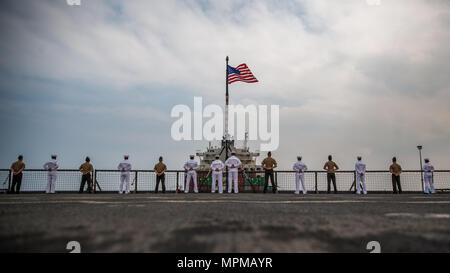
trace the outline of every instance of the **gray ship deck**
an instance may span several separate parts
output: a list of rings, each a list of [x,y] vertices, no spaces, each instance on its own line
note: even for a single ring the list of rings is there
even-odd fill
[[[68,241],[80,241],[82,252],[367,252],[366,245],[369,241],[380,241],[382,252],[450,252],[450,193],[431,196],[420,194],[379,194],[364,196],[345,194],[295,196],[291,194],[226,194],[222,195],[212,194],[132,194],[128,195],[108,194],[93,195],[63,194],[50,195],[38,194],[0,195],[0,251],[51,252],[68,252],[65,248]]]

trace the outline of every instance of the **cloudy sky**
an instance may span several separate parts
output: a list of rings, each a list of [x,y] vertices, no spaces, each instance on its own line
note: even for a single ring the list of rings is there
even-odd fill
[[[56,153],[63,168],[78,167],[85,155],[90,155],[96,168],[115,168],[124,153],[129,153],[135,168],[151,168],[159,155],[164,155],[170,169],[180,169],[188,154],[208,145],[203,141],[173,141],[169,131],[175,119],[170,117],[171,108],[179,103],[193,107],[193,96],[202,96],[204,104],[224,104],[225,56],[230,56],[230,66],[246,63],[260,82],[256,84],[234,83],[230,86],[231,104],[280,105],[280,147],[273,153],[283,169],[290,169],[297,154],[302,154],[310,169],[320,169],[328,154],[333,154],[340,168],[352,169],[356,155],[362,155],[369,169],[385,169],[393,155],[397,156],[404,168],[417,168],[419,163],[416,145],[423,144],[425,156],[429,156],[437,168],[450,170],[450,0],[381,0],[380,5],[369,5],[367,0],[320,1],[316,0],[294,1],[139,1],[135,0],[113,1],[81,0],[81,6],[68,6],[65,0],[42,1],[12,0],[0,2],[0,120],[2,127],[0,138],[0,168],[7,168],[18,154],[24,154],[28,168],[40,168],[52,153]],[[259,142],[251,142],[250,147],[259,148]]]

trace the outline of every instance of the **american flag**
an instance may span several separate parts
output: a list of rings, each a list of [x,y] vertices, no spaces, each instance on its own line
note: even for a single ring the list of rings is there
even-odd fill
[[[251,72],[245,63],[234,68],[228,65],[228,84],[230,84],[237,81],[240,81],[248,83],[253,83],[258,82],[258,81]]]

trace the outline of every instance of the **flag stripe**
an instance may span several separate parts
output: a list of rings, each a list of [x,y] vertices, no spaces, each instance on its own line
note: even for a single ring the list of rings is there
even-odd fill
[[[249,77],[231,77],[233,78],[229,78],[229,80],[256,80],[255,78]]]
[[[229,77],[229,80],[239,79],[238,80],[240,79],[245,80],[257,80],[253,77]]]
[[[248,79],[237,78],[233,79],[229,79],[229,83],[236,82],[236,81],[251,82],[258,82],[258,80],[256,79]]]
[[[229,79],[229,82],[234,81],[253,81],[257,82],[257,80],[255,79],[251,79],[237,78],[232,78],[234,79]]]
[[[246,75],[242,76],[238,75],[232,75],[228,77],[230,78],[228,79],[235,78],[239,78],[252,79],[254,78],[253,75]]]

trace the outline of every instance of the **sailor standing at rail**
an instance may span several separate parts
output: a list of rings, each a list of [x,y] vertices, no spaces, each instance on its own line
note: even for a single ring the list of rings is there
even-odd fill
[[[235,151],[231,151],[231,157],[230,157],[226,160],[225,164],[228,168],[228,193],[232,193],[232,182],[234,185],[234,193],[238,193],[238,172],[239,168],[242,164],[240,160],[240,159],[235,156]]]
[[[44,169],[48,171],[48,183],[46,189],[46,193],[49,193],[54,194],[55,192],[56,182],[57,174],[57,170],[59,167],[59,166],[56,160],[57,156],[55,155],[51,155],[51,160],[44,164]]]
[[[154,166],[154,170],[156,175],[156,179],[155,194],[159,193],[158,192],[159,183],[161,182],[162,186],[162,193],[165,193],[166,189],[165,184],[165,171],[167,170],[167,166],[163,163],[163,158],[161,155],[159,158],[159,162]]]
[[[263,193],[266,193],[267,191],[269,181],[269,177],[272,185],[272,191],[274,194],[277,193],[277,186],[275,182],[274,181],[274,173],[273,169],[277,167],[277,163],[275,159],[272,156],[271,152],[269,151],[266,158],[262,161],[261,166],[264,168],[265,172],[265,181]]]
[[[184,165],[184,169],[185,169],[187,173],[186,174],[185,193],[187,193],[189,192],[190,182],[192,178],[194,185],[194,192],[197,193],[198,193],[197,179],[197,175],[196,171],[199,167],[198,163],[194,159],[194,155],[190,155],[190,160],[187,161]]]
[[[328,160],[325,164],[323,168],[323,169],[327,171],[327,192],[329,195],[331,188],[331,182],[333,182],[334,189],[334,193],[337,194],[336,179],[336,177],[335,172],[340,169],[334,161],[332,161],[332,156],[330,155],[328,156]]]
[[[90,158],[87,156],[85,159],[85,163],[82,164],[79,168],[79,170],[82,174],[81,182],[80,186],[79,193],[83,193],[86,182],[87,182],[87,191],[88,193],[92,193],[92,180],[91,173],[95,172],[94,171],[93,165],[90,162]]]
[[[434,166],[429,163],[429,159],[427,158],[424,159],[425,163],[422,168],[422,169],[424,173],[424,183],[425,181],[424,193],[429,194],[434,194],[435,192],[434,184],[433,182],[433,178]]]
[[[361,193],[361,189],[360,184],[361,182],[363,185],[363,194],[367,194],[366,185],[365,180],[366,166],[362,161],[361,155],[357,157],[357,162],[355,163],[356,181],[355,181],[357,192],[356,190],[356,194],[360,194]]]
[[[294,163],[293,168],[293,169],[296,173],[295,179],[296,185],[296,187],[295,194],[299,195],[299,179],[301,182],[302,186],[302,190],[303,194],[306,194],[307,193],[307,189],[305,188],[304,179],[304,172],[307,171],[307,166],[301,161],[303,157],[299,156],[297,158],[297,162]]]
[[[130,190],[130,171],[132,168],[132,166],[128,159],[129,159],[129,155],[124,155],[124,160],[120,162],[117,168],[121,171],[120,180],[119,194],[123,194],[123,185],[125,182],[125,194],[129,194]]]
[[[20,155],[18,157],[18,161],[15,162],[11,165],[10,170],[13,174],[12,184],[10,193],[15,193],[19,194],[22,181],[23,171],[25,169],[25,165],[23,161],[23,157],[24,156]]]
[[[397,192],[401,195],[402,191],[400,180],[400,174],[402,173],[402,169],[400,165],[396,163],[398,162],[397,161],[396,157],[393,157],[392,160],[393,164],[391,165],[390,166],[389,170],[392,175],[392,179],[393,193],[396,194]],[[397,190],[398,187],[398,192]]]
[[[216,155],[214,160],[211,165],[212,175],[212,179],[211,192],[214,193],[215,193],[215,185],[217,180],[218,186],[218,190],[219,194],[222,194],[223,192],[222,172],[222,171],[225,166],[223,162],[219,159],[221,157],[218,155]]]

